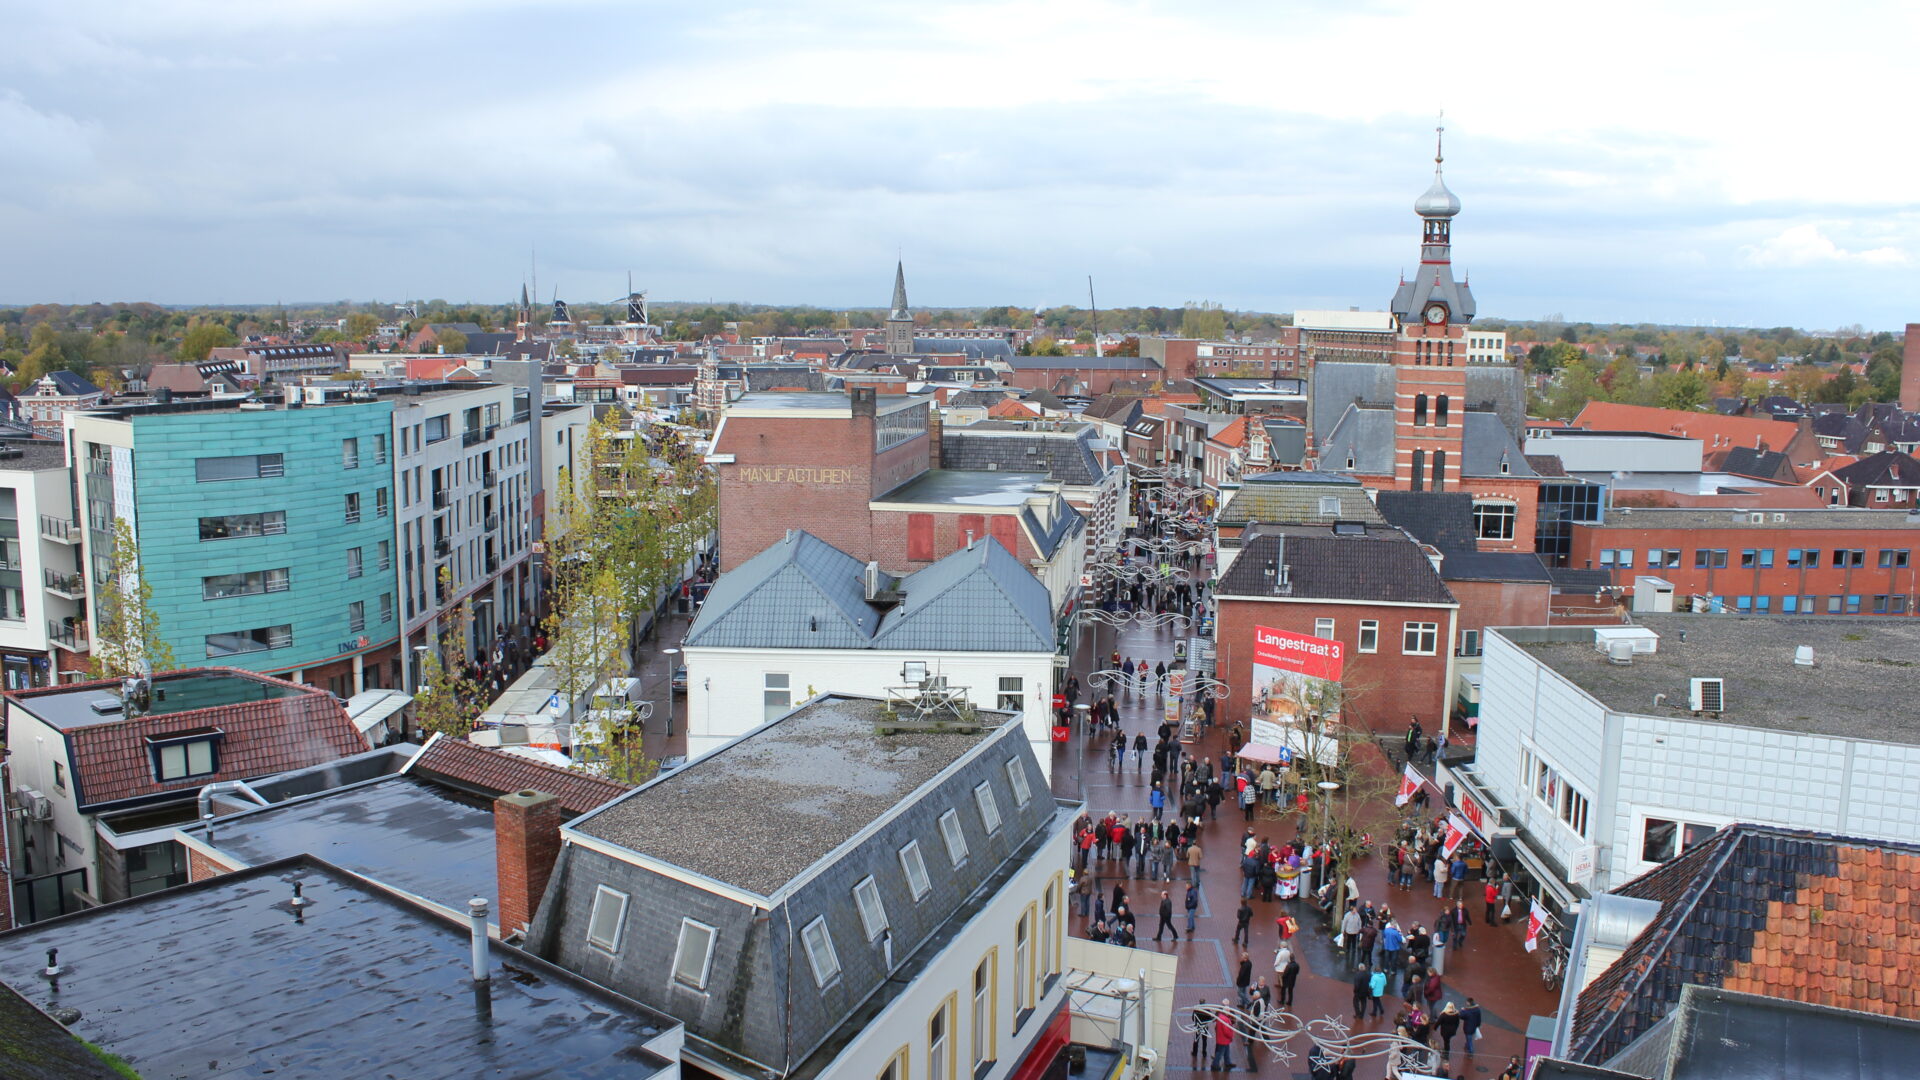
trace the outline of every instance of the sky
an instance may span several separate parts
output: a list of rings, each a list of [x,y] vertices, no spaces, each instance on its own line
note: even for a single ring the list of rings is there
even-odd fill
[[[1213,301],[1244,311],[1384,305],[1418,251],[1412,202],[1431,182],[1436,116],[1445,110],[1446,180],[1465,205],[1454,226],[1455,265],[1470,275],[1483,317],[1893,330],[1920,317],[1920,150],[1900,123],[1912,72],[1899,50],[1920,37],[1920,5],[1850,0],[1813,9],[1771,0],[1622,0],[1612,3],[1183,0],[655,2],[648,0],[159,0],[146,4],[0,0],[8,40],[0,70],[0,303],[119,301],[220,304],[418,298],[504,303],[534,274],[540,297],[609,302],[633,283],[656,299],[884,307],[899,256],[917,307],[1085,304],[1090,275],[1101,307]]]

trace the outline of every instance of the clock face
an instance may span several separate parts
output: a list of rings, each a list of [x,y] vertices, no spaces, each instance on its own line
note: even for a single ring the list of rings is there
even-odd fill
[[[1445,307],[1437,302],[1429,305],[1425,310],[1425,320],[1431,324],[1438,324],[1445,321],[1447,316],[1447,311]]]

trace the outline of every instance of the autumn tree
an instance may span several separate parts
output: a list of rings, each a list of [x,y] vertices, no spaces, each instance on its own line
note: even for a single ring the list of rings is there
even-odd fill
[[[232,330],[222,323],[206,321],[198,321],[187,329],[183,336],[178,355],[182,362],[192,363],[204,361],[212,349],[232,346],[238,341]]]
[[[449,618],[439,637],[438,649],[428,648],[423,652],[418,673],[414,707],[416,721],[426,732],[444,734],[451,738],[465,739],[472,731],[480,689],[478,682],[468,674],[465,662],[467,654],[469,610],[463,604]],[[440,588],[448,588],[452,579],[450,566],[442,566],[439,573]]]
[[[95,600],[95,635],[89,659],[90,673],[97,678],[125,678],[172,670],[176,666],[171,647],[162,639],[159,620],[152,606],[152,591],[140,563],[137,539],[131,525],[123,518],[113,519],[110,553],[111,572],[107,581],[99,585]]]
[[[462,353],[468,348],[468,340],[465,334],[457,330],[447,329],[436,332],[435,339],[441,354],[457,354]]]

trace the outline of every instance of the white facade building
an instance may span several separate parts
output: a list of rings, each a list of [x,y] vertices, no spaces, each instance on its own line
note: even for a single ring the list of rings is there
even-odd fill
[[[4,674],[4,688],[9,691],[53,684],[64,666],[72,679],[84,668],[88,640],[81,529],[75,519],[72,485],[64,443],[12,441],[0,447],[0,665]]]
[[[1920,628],[1905,620],[1640,617],[1646,633],[1616,656],[1596,647],[1596,627],[1487,629],[1475,761],[1447,771],[1496,832],[1512,834],[1514,853],[1562,906],[1628,881],[1734,821],[1901,841],[1920,833],[1920,744],[1920,673],[1902,663],[1920,655]]]

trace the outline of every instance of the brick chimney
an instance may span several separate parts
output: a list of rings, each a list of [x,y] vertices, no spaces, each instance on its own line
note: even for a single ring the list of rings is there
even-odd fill
[[[525,930],[530,924],[556,862],[560,847],[559,829],[566,816],[557,797],[528,789],[499,797],[494,802],[497,869],[499,897],[498,918],[503,934]]]

